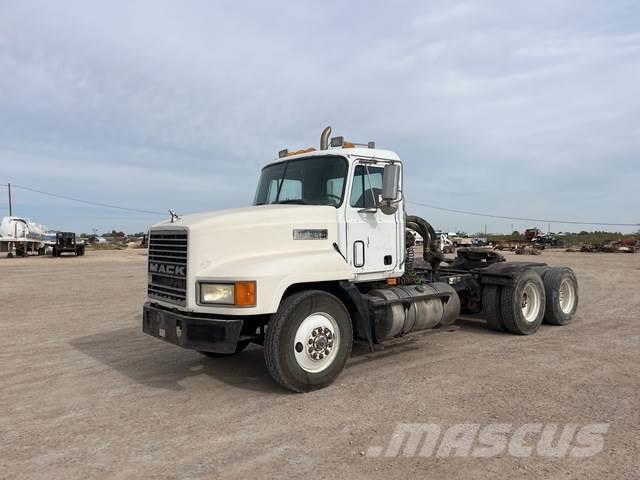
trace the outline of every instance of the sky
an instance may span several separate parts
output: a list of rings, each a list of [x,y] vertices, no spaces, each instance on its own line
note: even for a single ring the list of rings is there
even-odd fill
[[[546,0],[531,2],[513,0],[384,2],[284,2],[180,1],[42,2],[0,1],[0,184],[10,183],[61,195],[148,211],[185,213],[245,206],[252,202],[260,168],[282,149],[317,146],[321,129],[330,124],[334,132],[358,143],[374,140],[379,147],[395,150],[405,162],[405,198],[422,204],[508,216],[592,222],[640,223],[637,199],[640,171],[640,4],[636,1]],[[120,230],[138,232],[169,216],[127,212],[50,197],[15,187],[13,191],[14,214],[28,217],[51,228],[81,232]],[[422,216],[442,230],[505,232],[537,226],[547,231],[547,224],[470,216],[409,204],[409,213]],[[639,227],[605,227],[552,223],[552,231],[607,229],[628,232]],[[0,187],[0,213],[8,213],[6,187]]]

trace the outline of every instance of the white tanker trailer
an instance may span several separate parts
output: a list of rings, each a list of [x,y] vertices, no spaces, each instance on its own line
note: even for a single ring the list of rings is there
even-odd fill
[[[39,255],[44,254],[45,243],[44,238],[44,234],[47,229],[43,225],[37,224],[25,218],[13,216],[5,216],[0,223],[0,253],[7,253],[7,256],[25,256],[30,254]]]

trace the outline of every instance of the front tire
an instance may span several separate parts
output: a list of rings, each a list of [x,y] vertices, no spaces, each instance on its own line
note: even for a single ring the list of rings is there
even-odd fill
[[[269,321],[265,338],[264,352],[267,368],[274,380],[286,389],[296,392],[306,392],[327,386],[341,373],[350,355],[353,341],[353,333],[350,315],[343,303],[333,295],[324,291],[316,290],[308,290],[291,295],[283,300],[278,310]]]

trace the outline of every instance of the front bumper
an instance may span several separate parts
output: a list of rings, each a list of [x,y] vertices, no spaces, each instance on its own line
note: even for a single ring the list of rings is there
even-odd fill
[[[184,348],[217,353],[234,353],[243,327],[243,319],[219,319],[184,315],[159,307],[147,302],[143,308],[143,332]]]

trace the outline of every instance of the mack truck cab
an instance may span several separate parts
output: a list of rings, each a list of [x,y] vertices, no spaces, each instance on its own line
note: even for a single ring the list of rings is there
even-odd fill
[[[303,392],[327,386],[339,375],[348,361],[354,340],[363,342],[372,350],[383,341],[417,331],[450,325],[462,314],[479,314],[493,330],[525,335],[535,333],[543,322],[562,326],[573,319],[578,305],[578,283],[572,269],[531,262],[507,262],[499,253],[479,248],[458,248],[456,258],[446,258],[441,252],[434,229],[425,219],[405,213],[402,161],[393,151],[376,148],[374,143],[356,144],[339,137],[330,138],[330,126],[322,132],[319,149],[284,150],[262,169],[254,200],[250,207],[179,216],[172,211],[170,217],[149,230],[148,271],[148,298],[143,309],[143,332],[214,358],[238,354],[251,343],[263,346],[267,369],[275,381],[290,391]],[[421,257],[416,257],[415,233],[423,238]]]

